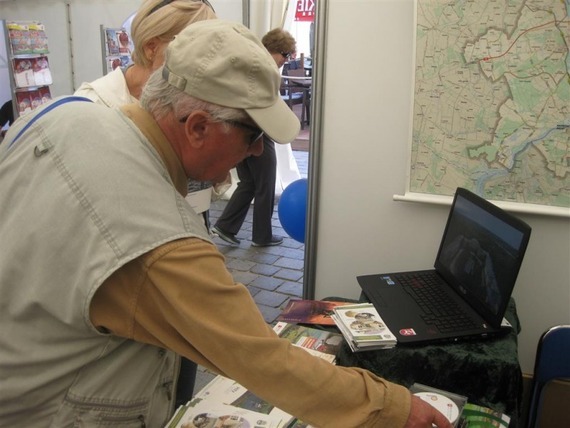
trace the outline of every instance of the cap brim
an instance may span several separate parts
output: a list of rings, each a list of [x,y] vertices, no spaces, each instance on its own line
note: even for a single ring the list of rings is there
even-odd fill
[[[270,107],[253,109],[244,109],[253,120],[264,132],[271,139],[280,144],[286,144],[294,141],[300,131],[300,122],[297,116],[292,110],[281,98],[277,98],[277,102]]]

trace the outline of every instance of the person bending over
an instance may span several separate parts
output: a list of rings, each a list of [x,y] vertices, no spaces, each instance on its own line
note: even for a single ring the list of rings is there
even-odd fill
[[[241,24],[220,20],[206,20],[187,26],[167,47],[165,64],[150,76],[139,103],[111,109],[78,97],[61,97],[14,122],[0,148],[0,235],[4,239],[0,258],[0,379],[0,426],[164,426],[175,411],[176,376],[181,355],[234,380],[263,399],[314,426],[329,427],[452,427],[443,415],[401,386],[393,384],[363,369],[336,366],[310,354],[278,336],[264,320],[246,287],[235,283],[201,219],[185,200],[188,179],[217,181],[245,157],[262,154],[262,131],[278,144],[292,141],[300,130],[299,120],[277,94],[280,77],[274,61],[254,34]]]

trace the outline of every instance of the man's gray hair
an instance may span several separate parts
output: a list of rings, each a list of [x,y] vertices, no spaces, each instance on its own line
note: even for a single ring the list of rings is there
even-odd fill
[[[157,120],[162,118],[173,112],[176,118],[180,120],[187,116],[194,111],[199,110],[205,111],[211,114],[215,119],[222,120],[243,120],[249,117],[244,110],[221,106],[208,102],[200,100],[169,84],[162,76],[162,71],[163,67],[159,67],[149,78],[144,88],[140,99],[140,103],[143,109],[147,111]]]

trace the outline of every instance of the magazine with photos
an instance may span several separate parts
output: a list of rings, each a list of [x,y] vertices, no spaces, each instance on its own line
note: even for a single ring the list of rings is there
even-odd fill
[[[119,47],[118,32],[123,31],[122,29],[109,28],[105,29],[106,45],[106,56],[119,56]]]
[[[109,56],[111,57],[107,57],[107,73],[108,73],[114,70],[119,67],[125,67],[129,65],[132,59],[128,56]]]
[[[16,97],[18,112],[21,115],[32,111],[32,99],[31,97],[32,93],[28,91],[24,92],[16,92]]]
[[[41,56],[33,59],[32,66],[35,84],[37,86],[41,86],[52,85],[53,81],[51,73],[47,56]]]
[[[334,307],[350,304],[345,302],[313,300],[303,300],[291,299],[276,320],[292,323],[316,324],[321,325],[335,325],[332,317]]]
[[[34,59],[26,58],[14,58],[14,65],[13,69],[14,73],[14,79],[16,87],[21,88],[36,86],[33,67],[33,63]]]
[[[45,54],[49,53],[47,36],[45,32],[45,28],[44,25],[38,22],[31,22],[28,27],[30,42],[32,53],[37,54]]]
[[[336,307],[334,310],[333,318],[339,329],[345,338],[351,349],[355,352],[377,349],[385,349],[394,347],[397,342],[396,338],[386,325],[374,307],[372,303],[361,303]]]
[[[52,99],[51,94],[49,87],[45,86],[46,87],[41,87],[38,89],[39,97],[40,95],[41,104],[44,104],[48,102]]]
[[[195,398],[187,404],[179,408],[167,426],[169,428],[220,428],[224,427],[241,428],[281,428],[286,426],[284,422],[280,419],[238,407],[203,400],[199,398]]]
[[[283,322],[277,322],[273,329],[279,336],[288,340],[294,345],[302,348],[313,355],[328,361],[334,363],[344,337],[339,333]]]
[[[258,397],[237,382],[224,376],[218,375],[211,381],[200,391],[195,395],[194,399],[200,399],[204,406],[208,406],[208,408],[214,408],[217,403],[251,412],[271,421],[276,426],[283,426],[288,422],[292,420],[292,416]]]
[[[119,67],[126,67],[132,63],[131,57],[134,46],[128,32],[123,28],[108,28],[102,27],[102,37],[104,37],[104,44],[105,48],[103,61],[107,73],[111,72]]]
[[[29,28],[26,23],[16,22],[7,22],[8,35],[9,37],[12,55],[24,55],[33,53],[31,40],[30,37]]]

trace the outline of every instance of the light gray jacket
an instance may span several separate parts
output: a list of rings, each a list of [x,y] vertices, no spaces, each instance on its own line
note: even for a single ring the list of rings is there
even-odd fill
[[[178,358],[170,352],[100,332],[90,323],[89,310],[92,297],[103,281],[127,262],[165,243],[179,238],[197,236],[208,240],[207,233],[198,217],[175,188],[158,154],[134,124],[119,111],[88,102],[68,102],[42,116],[11,146],[11,140],[36,112],[21,118],[11,127],[6,139],[0,146],[0,303],[0,426],[53,427],[78,426],[163,426],[172,414]]]

